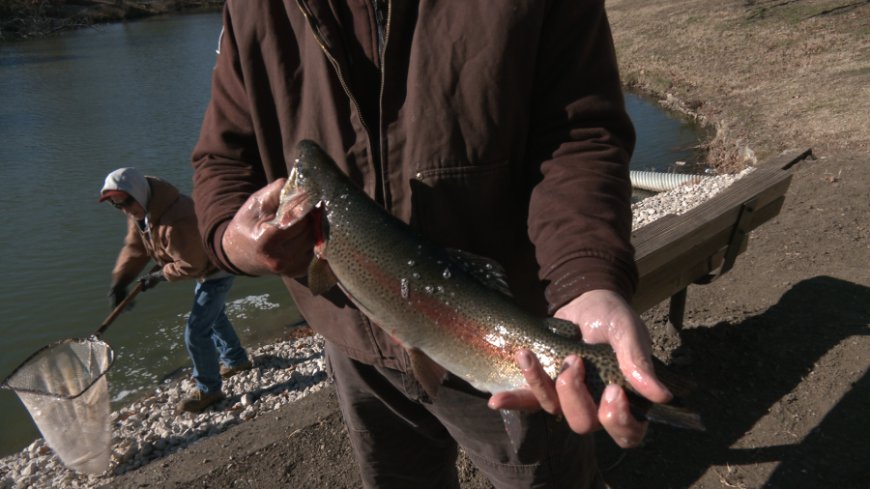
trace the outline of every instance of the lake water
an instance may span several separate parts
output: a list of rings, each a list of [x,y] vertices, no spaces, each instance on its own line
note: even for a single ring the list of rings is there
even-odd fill
[[[96,199],[105,174],[121,166],[134,166],[175,183],[183,193],[190,193],[192,171],[189,159],[210,92],[210,79],[221,21],[219,12],[161,17],[82,30],[52,38],[0,45],[0,287],[0,379],[6,376],[32,352],[57,339],[89,336],[110,313],[107,292],[112,268],[124,234],[124,216]],[[114,408],[155,385],[164,375],[190,365],[182,341],[185,318],[190,309],[193,283],[164,284],[139,296],[133,309],[121,315],[103,337],[115,350],[116,359],[108,377]],[[256,279],[238,278],[229,296],[228,313],[246,346],[282,337],[300,318],[280,281],[273,277]],[[669,169],[675,161],[691,161],[699,136],[697,129],[663,112],[655,103],[627,93],[629,108],[638,130],[638,146],[632,166],[636,169]],[[27,412],[12,392],[0,389],[0,457],[21,449],[39,435]]]

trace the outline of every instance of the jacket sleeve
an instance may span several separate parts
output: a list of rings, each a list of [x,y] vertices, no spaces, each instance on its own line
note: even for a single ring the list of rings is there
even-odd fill
[[[631,241],[631,188],[628,166],[635,139],[633,126],[625,110],[612,38],[602,0],[589,0],[578,2],[556,1],[543,29],[535,83],[530,141],[530,168],[537,183],[533,188],[529,207],[528,230],[535,247],[548,302],[552,312],[584,292],[595,289],[614,290],[630,300],[637,283],[637,273]]]
[[[244,81],[230,10],[234,2],[226,2],[224,9],[224,19],[219,44],[219,50],[212,77],[211,98],[205,114],[199,138],[192,155],[193,172],[193,188],[192,195],[195,205],[199,228],[205,249],[212,262],[222,269],[235,274],[245,274],[228,260],[221,245],[223,234],[230,220],[250,195],[267,183],[261,163],[250,110],[248,94]]]
[[[112,273],[112,284],[128,285],[137,277],[151,260],[149,255],[132,219],[127,219],[127,231],[123,245],[116,260]]]

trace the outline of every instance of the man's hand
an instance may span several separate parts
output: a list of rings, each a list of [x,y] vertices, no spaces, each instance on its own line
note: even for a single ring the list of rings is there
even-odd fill
[[[494,409],[544,410],[552,414],[562,414],[572,429],[578,433],[588,433],[603,427],[619,446],[626,448],[638,445],[645,434],[647,423],[638,421],[630,414],[628,399],[622,388],[614,385],[607,386],[597,407],[584,382],[585,372],[583,362],[573,355],[566,359],[566,368],[560,373],[555,382],[547,376],[537,359],[527,349],[517,353],[518,364],[523,371],[528,387],[517,391],[498,393],[490,398],[489,406]],[[669,401],[672,396],[665,386],[656,379],[652,368],[650,341],[646,327],[629,305],[618,293],[605,290],[593,290],[583,294],[561,308],[554,316],[576,323],[580,328],[586,343],[609,343],[614,349],[622,372],[637,392],[654,402],[660,403]]]
[[[109,299],[111,308],[113,309],[117,308],[120,303],[127,297],[127,289],[126,285],[119,284],[113,283],[108,294]]]
[[[167,280],[161,269],[144,275],[138,279],[141,286],[141,291],[143,292],[156,286],[158,283]]]
[[[222,239],[222,244],[227,257],[240,270],[251,275],[279,274],[294,277],[304,276],[313,257],[314,235],[310,214],[300,210],[303,206],[290,208],[286,215],[282,216],[280,225],[276,225],[274,221],[278,208],[280,192],[287,179],[283,178],[275,181],[251,195],[229,224]]]

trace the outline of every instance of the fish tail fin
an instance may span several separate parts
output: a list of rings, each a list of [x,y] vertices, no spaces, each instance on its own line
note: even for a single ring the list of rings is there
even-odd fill
[[[688,397],[696,388],[696,384],[689,380],[678,375],[663,362],[653,356],[652,360],[656,377],[668,388],[675,397],[680,398]]]
[[[700,431],[705,431],[704,425],[699,414],[693,412],[685,408],[677,406],[664,404],[654,404],[646,411],[645,416],[649,421],[666,424],[675,427]]]
[[[666,424],[677,427],[701,431],[706,431],[700,415],[685,408],[673,404],[651,404],[645,413],[645,417],[651,421]],[[663,362],[654,357],[652,359],[656,376],[671,392],[677,400],[688,397],[698,387],[695,383],[677,374]]]
[[[684,407],[673,404],[662,404],[654,403],[633,391],[626,390],[632,415],[639,421],[647,421],[669,425],[674,427],[702,431],[706,431],[700,416],[700,415]]]

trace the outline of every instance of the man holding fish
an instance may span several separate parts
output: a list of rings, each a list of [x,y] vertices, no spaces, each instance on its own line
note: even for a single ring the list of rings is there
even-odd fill
[[[244,275],[280,274],[308,324],[327,339],[326,356],[365,487],[459,487],[455,465],[458,444],[496,487],[602,487],[590,433],[603,427],[621,447],[635,446],[642,440],[647,422],[672,395],[653,371],[648,332],[628,303],[637,281],[631,237],[629,162],[635,133],[624,107],[613,46],[603,1],[440,2],[306,1],[289,4],[227,0],[211,95],[194,156],[194,202],[209,256],[225,270]],[[629,397],[647,405],[633,416]],[[524,323],[517,333],[512,318]]]

